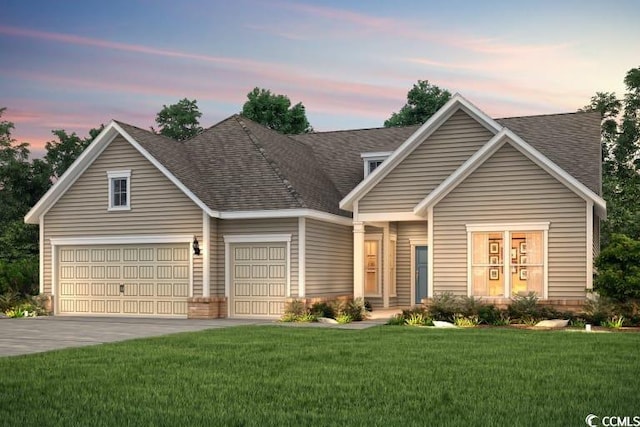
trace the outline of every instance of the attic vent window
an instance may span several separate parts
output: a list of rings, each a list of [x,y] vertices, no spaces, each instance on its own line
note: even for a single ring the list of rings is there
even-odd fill
[[[130,184],[131,170],[123,170],[121,171],[107,171],[109,192],[108,209],[109,211],[118,210],[130,210]]]
[[[361,157],[364,161],[364,176],[365,178],[381,165],[391,154],[391,152],[370,152],[368,153],[362,153]]]

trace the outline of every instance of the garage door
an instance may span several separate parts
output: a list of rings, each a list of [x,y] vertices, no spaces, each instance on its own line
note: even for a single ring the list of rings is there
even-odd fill
[[[284,308],[287,284],[287,256],[286,243],[262,243],[246,244],[231,244],[232,260],[231,272],[232,276],[231,303],[231,314],[235,316],[250,317],[280,316]]]
[[[148,316],[183,316],[187,314],[187,299],[189,295],[189,244],[155,245],[140,245],[76,246],[60,247],[58,253],[58,314],[66,314]]]

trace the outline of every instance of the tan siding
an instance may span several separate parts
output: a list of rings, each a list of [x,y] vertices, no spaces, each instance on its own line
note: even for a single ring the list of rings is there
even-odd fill
[[[549,298],[584,298],[586,281],[586,202],[524,156],[508,143],[434,207],[434,290],[436,294],[448,291],[465,296],[467,292],[467,237],[465,225],[471,223],[529,222],[550,222],[548,263],[549,277]]]
[[[290,271],[291,295],[298,295],[298,218],[284,218],[282,219],[223,220],[218,220],[218,230],[217,247],[215,261],[216,278],[219,295],[224,295],[225,277],[225,248],[224,235],[281,234],[291,234],[291,248]]]
[[[427,221],[422,222],[398,222],[397,229],[397,259],[396,263],[397,297],[397,305],[402,307],[412,305],[411,298],[411,280],[414,273],[411,269],[411,260],[414,255],[411,252],[410,239],[419,239],[426,240],[428,236]]]
[[[306,218],[306,296],[310,297],[319,296],[353,295],[353,236],[352,227],[328,223]]]
[[[202,211],[184,194],[122,137],[117,137],[45,215],[44,246],[44,262],[45,292],[51,292],[51,238],[141,235],[173,235],[182,234],[202,236]],[[108,211],[108,190],[107,171],[131,169],[131,211]],[[194,296],[202,295],[202,257],[194,257]]]
[[[416,205],[493,136],[490,132],[466,113],[458,111],[432,135],[418,147],[367,194],[358,203],[359,213],[378,212],[411,212]]]

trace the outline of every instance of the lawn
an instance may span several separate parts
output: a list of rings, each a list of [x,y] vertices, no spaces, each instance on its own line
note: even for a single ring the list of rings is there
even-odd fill
[[[629,416],[640,415],[640,333],[593,333],[499,329],[447,330],[383,326],[361,331],[277,326],[249,326],[190,333],[25,356],[0,358],[0,425],[103,425],[113,426],[136,425],[256,425],[310,425],[531,426],[583,426],[587,414]]]

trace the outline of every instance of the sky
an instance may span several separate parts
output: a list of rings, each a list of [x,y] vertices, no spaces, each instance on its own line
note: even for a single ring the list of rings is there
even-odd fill
[[[53,140],[52,129],[63,129],[86,137],[88,130],[115,119],[148,129],[163,106],[173,104],[183,98],[196,99],[202,115],[199,123],[206,128],[241,110],[248,92],[258,86],[289,97],[293,104],[303,102],[311,125],[318,131],[378,127],[405,103],[407,91],[420,79],[462,95],[493,118],[574,111],[587,104],[597,90],[624,94],[623,77],[629,69],[640,66],[640,1],[634,0],[545,0],[527,1],[467,0],[271,1],[249,0],[99,0],[4,0],[0,17],[0,107],[7,108],[1,119],[15,123],[13,137],[19,142],[29,142],[34,156],[42,156],[45,142]]]

